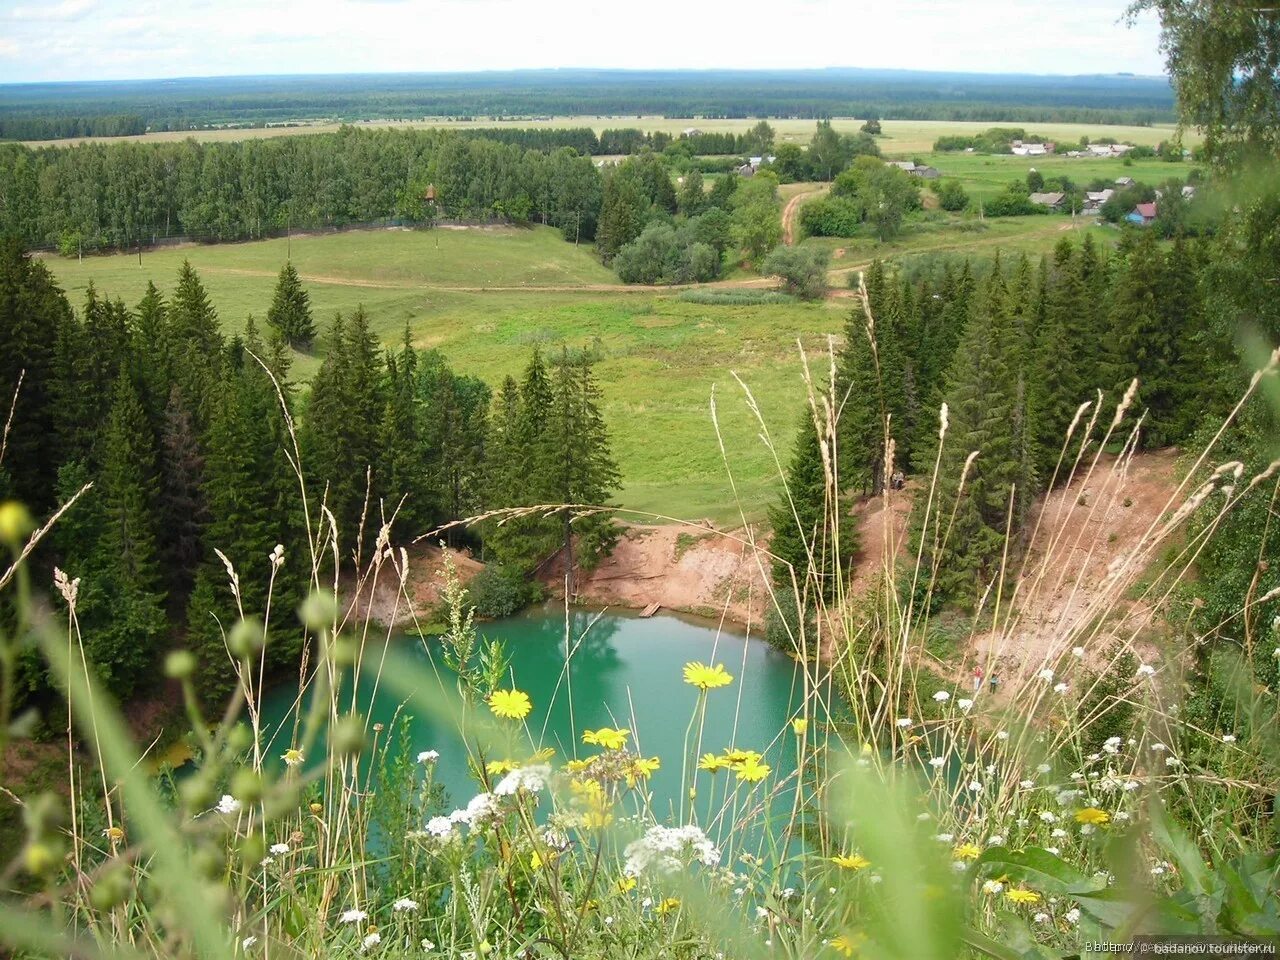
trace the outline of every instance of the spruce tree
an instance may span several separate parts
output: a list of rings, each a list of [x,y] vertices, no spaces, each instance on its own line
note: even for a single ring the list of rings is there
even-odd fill
[[[805,408],[786,473],[786,486],[769,513],[772,536],[769,549],[776,559],[771,575],[778,590],[790,591],[793,585],[792,574],[808,605],[820,598],[829,603],[837,598],[858,551],[859,538],[855,521],[844,507],[825,470],[820,440],[811,410]]]
[[[839,481],[842,486],[855,488],[865,495],[879,493],[884,481],[885,419],[889,411],[872,347],[873,333],[862,310],[854,309],[847,322],[845,340],[838,359],[836,401],[839,408]]]
[[[552,402],[552,414],[548,432],[550,442],[549,481],[553,500],[565,505],[606,506],[618,489],[620,476],[612,454],[607,428],[600,407],[600,391],[588,355],[573,356],[563,349],[555,372]],[[564,509],[560,514],[561,542],[568,580],[567,591],[570,597],[574,596],[575,566],[579,561],[588,570],[616,543],[617,530],[608,512],[587,512],[576,515]],[[574,556],[575,536],[581,548],[578,560]]]
[[[1177,387],[1173,379],[1176,361],[1176,347],[1180,331],[1175,318],[1167,316],[1162,305],[1162,287],[1165,280],[1163,259],[1152,231],[1147,231],[1130,249],[1124,263],[1118,268],[1117,281],[1112,292],[1110,315],[1113,360],[1109,378],[1113,399],[1117,401],[1134,378],[1139,379],[1139,387],[1131,413],[1146,412],[1144,435],[1149,444],[1159,447],[1168,443],[1175,429],[1175,394]]]
[[[425,458],[429,468],[430,497],[437,506],[439,520],[446,522],[462,520],[479,512],[482,504],[485,481],[485,442],[490,394],[488,386],[477,378],[457,375],[437,349],[423,355],[417,380],[416,395],[424,415],[422,428]],[[451,527],[448,533],[449,542],[456,545],[464,531]]]
[[[101,514],[90,522],[100,526],[100,533],[83,560],[82,574],[71,568],[68,572],[91,584],[78,605],[87,652],[113,695],[127,698],[142,679],[149,676],[167,634],[167,620],[164,611],[166,596],[159,564],[155,523],[156,477],[154,437],[133,383],[123,374],[117,378],[102,444],[102,464],[97,492]],[[63,478],[66,483],[78,482],[74,467]]]
[[[58,468],[64,459],[55,425],[57,420],[56,397],[68,393],[73,387],[61,381],[55,360],[54,344],[73,314],[45,265],[28,259],[17,240],[0,240],[0,359],[0,402],[6,422],[16,393],[17,400],[6,441],[4,462],[0,467],[8,479],[0,478],[0,495],[21,500],[36,513],[53,506]],[[99,410],[94,417],[95,424],[101,415]]]
[[[421,416],[416,391],[418,356],[413,346],[410,331],[406,324],[401,350],[386,357],[385,407],[381,421],[379,444],[382,455],[380,486],[391,510],[397,510],[398,529],[415,536],[434,523],[437,511],[431,492],[421,433]]]
[[[993,269],[976,298],[948,376],[949,431],[945,439],[938,495],[925,537],[926,567],[937,570],[935,594],[965,604],[974,602],[982,588],[999,573],[1010,515],[1015,532],[1024,516],[1033,491],[1026,447],[1026,404],[1012,366],[1015,351],[1013,330],[1003,277]],[[972,451],[979,452],[966,477],[963,466]],[[956,519],[948,532],[952,510]]]
[[[197,274],[188,261],[184,261],[179,273],[178,283],[169,305],[167,320],[175,382],[179,385],[199,428],[203,430],[208,421],[206,402],[219,378],[219,368],[223,354],[224,342],[219,330],[217,315]]]
[[[180,388],[175,384],[171,389],[164,411],[160,434],[159,481],[157,508],[160,524],[160,552],[170,591],[183,597],[190,589],[194,572],[201,556],[201,534],[207,518],[202,487],[204,462],[191,413],[182,396]]]
[[[296,271],[291,262],[286,262],[279,275],[272,301],[267,313],[267,323],[277,331],[287,343],[299,349],[309,349],[315,338],[316,332],[310,308],[309,294],[303,287]]]

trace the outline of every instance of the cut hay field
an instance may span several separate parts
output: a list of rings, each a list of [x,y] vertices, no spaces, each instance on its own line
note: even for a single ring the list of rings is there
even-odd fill
[[[731,372],[737,372],[752,388],[785,458],[803,398],[797,337],[812,354],[843,327],[845,304],[701,305],[681,301],[676,293],[626,290],[583,248],[566,244],[555,230],[536,229],[444,230],[432,232],[366,231],[292,239],[292,257],[307,286],[322,331],[335,311],[349,311],[363,303],[377,333],[388,346],[399,339],[407,322],[418,347],[439,347],[459,371],[481,376],[496,387],[505,374],[519,374],[532,349],[598,343],[605,409],[625,483],[620,503],[635,510],[735,525],[740,521],[711,420],[710,399],[715,390],[726,450],[748,519],[760,519],[774,494],[774,467]],[[200,272],[227,332],[241,329],[248,314],[263,318],[287,249],[284,239],[144,253],[140,268],[136,254],[46,261],[75,303],[92,280],[99,292],[135,303],[151,278],[167,293],[184,257]],[[293,370],[297,380],[306,381],[318,367],[319,356],[299,356]]]
[[[1078,141],[1081,136],[1108,137],[1152,146],[1173,136],[1174,126],[1166,124],[1148,126],[971,121],[883,120],[879,142],[885,155],[896,156],[929,151],[939,136],[977,133],[994,126],[1022,127],[1030,133],[1053,139]],[[510,120],[431,118],[409,121],[364,121],[351,124],[356,127],[403,129],[412,128],[493,129],[592,127],[597,133],[605,129],[633,128],[676,135],[693,126],[705,132],[744,132],[759,121],[755,119],[674,119],[652,116],[559,116],[547,118]],[[121,141],[148,142],[179,141],[190,137],[204,141],[230,141],[337,131],[341,124],[318,121],[311,124],[285,127],[245,128],[153,133],[132,137],[110,138],[84,138],[31,142],[32,146],[66,145],[86,141],[116,142]],[[811,138],[816,123],[811,119],[769,118],[779,141],[806,144]],[[861,127],[863,118],[833,118],[832,126],[841,133],[853,133]],[[1199,142],[1199,135],[1189,131],[1184,139],[1189,146]]]

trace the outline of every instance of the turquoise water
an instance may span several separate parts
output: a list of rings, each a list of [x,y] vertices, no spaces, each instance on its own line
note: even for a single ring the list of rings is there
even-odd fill
[[[645,619],[623,612],[600,613],[578,608],[565,609],[548,606],[512,618],[479,626],[482,636],[504,641],[516,687],[530,694],[534,707],[526,723],[536,745],[556,748],[555,763],[597,752],[581,743],[581,731],[607,726],[631,729],[630,745],[646,756],[661,756],[662,766],[650,779],[653,811],[661,817],[679,806],[682,757],[734,747],[762,752],[776,777],[794,771],[795,745],[788,723],[801,699],[801,676],[794,662],[759,640],[724,630],[704,621],[664,614]],[[455,805],[462,805],[480,789],[468,773],[466,752],[455,725],[435,717],[414,715],[411,720],[410,751],[438,750],[437,774]],[[690,661],[722,664],[735,678],[730,686],[710,691],[699,749],[696,727],[686,753],[686,734],[699,692],[682,681],[683,665]],[[413,712],[383,682],[375,696],[371,684],[362,682],[358,697],[360,712],[389,731],[397,715]],[[393,642],[429,670],[445,673],[438,641],[399,636]],[[290,712],[298,690],[287,686],[269,692],[264,705],[265,730],[273,730]],[[699,806],[712,795],[722,800],[726,772],[713,792],[709,774],[699,774]],[[773,802],[789,810],[790,791]],[[566,634],[573,652],[566,672]]]

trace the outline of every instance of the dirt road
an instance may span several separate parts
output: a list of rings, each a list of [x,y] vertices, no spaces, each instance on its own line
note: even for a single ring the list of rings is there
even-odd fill
[[[805,200],[824,193],[829,189],[829,185],[823,184],[815,188],[798,193],[791,197],[784,208],[782,216],[782,243],[789,246],[794,244],[797,236],[796,223],[799,207]]]

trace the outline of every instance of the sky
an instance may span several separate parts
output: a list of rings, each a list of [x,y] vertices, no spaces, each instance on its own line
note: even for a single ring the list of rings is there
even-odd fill
[[[829,0],[641,0],[249,0],[0,0],[0,82],[160,78],[216,75],[491,70],[550,67],[671,68],[769,68],[850,67],[1052,74],[1163,73],[1154,18],[1145,15],[1132,29],[1122,21],[1127,0]]]

